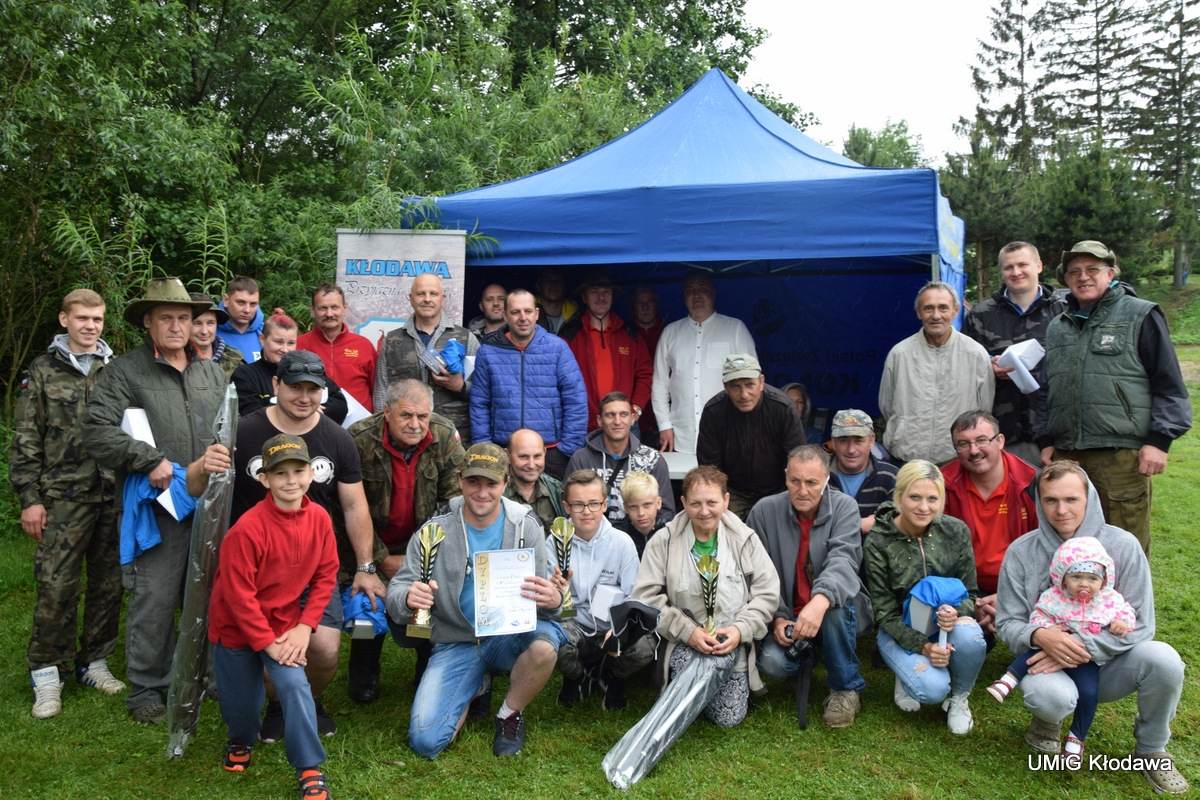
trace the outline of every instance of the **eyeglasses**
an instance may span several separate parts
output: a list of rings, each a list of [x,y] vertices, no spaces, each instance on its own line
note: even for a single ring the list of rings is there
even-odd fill
[[[964,452],[968,451],[973,447],[982,449],[996,440],[1002,434],[998,433],[991,437],[980,437],[970,441],[958,440],[953,443],[954,449],[959,452]]]
[[[571,502],[566,504],[570,511],[577,513],[582,513],[585,509],[594,512],[598,511],[605,507],[605,502],[601,501],[591,501],[587,502]]]
[[[1086,274],[1090,278],[1096,278],[1102,271],[1111,267],[1098,265],[1093,265],[1084,268],[1074,269],[1068,269],[1065,273],[1066,280],[1077,280],[1082,274]]]

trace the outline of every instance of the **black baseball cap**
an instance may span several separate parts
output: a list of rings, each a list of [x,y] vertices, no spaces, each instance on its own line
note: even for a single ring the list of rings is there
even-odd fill
[[[327,384],[326,370],[322,360],[314,353],[304,350],[294,350],[284,355],[277,366],[276,375],[281,382],[290,385],[305,382],[324,388]]]

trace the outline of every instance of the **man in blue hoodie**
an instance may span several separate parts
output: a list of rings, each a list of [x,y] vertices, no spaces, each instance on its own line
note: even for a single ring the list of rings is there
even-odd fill
[[[479,347],[469,400],[471,438],[473,443],[491,442],[505,447],[515,430],[528,428],[540,434],[546,446],[545,471],[555,478],[562,479],[570,456],[583,445],[587,427],[587,396],[582,376],[574,356],[566,343],[537,324],[539,313],[532,293],[518,288],[507,295],[505,309],[507,328],[486,336]]]
[[[1137,693],[1138,712],[1134,722],[1135,750],[1131,767],[1142,772],[1156,791],[1174,794],[1187,792],[1188,784],[1165,751],[1171,735],[1170,726],[1182,693],[1184,665],[1175,649],[1155,639],[1155,607],[1149,565],[1137,539],[1129,532],[1105,523],[1098,492],[1077,462],[1054,461],[1042,471],[1037,484],[1039,527],[1014,541],[1007,550],[1000,570],[996,619],[997,631],[1011,652],[1020,653],[1032,647],[1041,651],[1029,659],[1029,672],[1020,683],[1025,705],[1034,714],[1024,740],[1035,750],[1052,754],[1060,752],[1060,724],[1075,709],[1078,693],[1073,680],[1061,671],[1092,660],[1100,665],[1100,701],[1109,702]],[[1060,544],[1076,536],[1093,536],[1103,545],[1117,566],[1114,587],[1136,610],[1135,629],[1121,636],[1105,630],[1089,638],[1087,646],[1071,632],[1031,624],[1030,615],[1042,591],[1049,587],[1051,561]]]
[[[261,347],[260,336],[262,331],[264,318],[259,305],[259,286],[253,278],[239,275],[229,282],[220,307],[228,314],[228,319],[218,325],[219,335],[227,344],[237,349],[243,356],[246,363],[257,361],[261,355]]]

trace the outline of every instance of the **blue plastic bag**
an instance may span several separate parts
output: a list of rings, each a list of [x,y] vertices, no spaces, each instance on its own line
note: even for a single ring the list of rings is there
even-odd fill
[[[386,634],[388,630],[387,618],[382,598],[376,598],[376,608],[372,610],[367,594],[362,592],[354,593],[351,587],[345,587],[342,591],[343,615],[343,628],[345,633],[352,633],[355,619],[371,620],[376,635]]]
[[[457,340],[451,339],[447,344],[440,352],[440,356],[445,363],[447,371],[451,374],[458,374],[463,372],[464,368],[464,360],[466,353],[464,346]]]

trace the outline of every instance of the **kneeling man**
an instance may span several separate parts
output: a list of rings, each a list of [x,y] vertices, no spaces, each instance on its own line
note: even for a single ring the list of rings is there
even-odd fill
[[[529,508],[502,497],[508,475],[507,453],[495,444],[479,443],[466,450],[460,482],[462,496],[451,499],[448,512],[430,519],[446,530],[429,583],[420,580],[421,546],[418,536],[411,537],[403,565],[387,587],[386,606],[391,620],[400,626],[407,623],[416,610],[432,608],[432,654],[413,701],[409,733],[410,746],[422,757],[434,758],[450,744],[465,721],[471,700],[483,692],[488,670],[511,671],[510,689],[495,719],[494,755],[516,755],[523,745],[525,733],[523,709],[535,698],[553,672],[558,650],[564,640],[562,629],[555,620],[564,595],[546,574],[549,557],[542,525]],[[521,593],[539,608],[536,629],[526,633],[475,637],[475,579],[472,567],[476,553],[489,550],[533,548],[536,575],[525,579]]]
[[[1081,466],[1071,461],[1054,461],[1042,471],[1038,480],[1038,527],[1014,541],[1006,551],[999,574],[996,622],[998,635],[1015,654],[1034,647],[1042,651],[1029,658],[1029,671],[1019,684],[1026,706],[1034,714],[1024,739],[1033,749],[1047,753],[1060,752],[1060,723],[1074,711],[1078,695],[1076,684],[1062,671],[1092,661],[1099,665],[1099,701],[1111,702],[1137,692],[1137,714],[1134,720],[1135,764],[1157,792],[1186,793],[1188,784],[1165,751],[1171,735],[1170,724],[1176,712],[1183,686],[1184,665],[1178,653],[1167,643],[1155,641],[1155,605],[1148,561],[1135,535],[1105,522],[1098,493]],[[1030,623],[1031,614],[1040,595],[1050,584],[1050,563],[1061,543],[1077,536],[1095,537],[1117,565],[1114,587],[1136,611],[1136,627],[1122,636],[1104,629],[1089,638],[1087,646],[1072,632]]]
[[[862,552],[858,504],[850,497],[829,487],[828,456],[819,445],[803,445],[790,451],[785,470],[786,491],[760,499],[751,510],[746,523],[758,533],[780,577],[781,594],[769,634],[763,642],[758,666],[762,672],[775,677],[792,677],[799,671],[799,662],[787,653],[799,640],[811,640],[820,646],[821,658],[826,667],[830,693],[824,703],[823,720],[832,728],[850,727],[861,707],[860,695],[865,688],[855,649],[857,630],[854,599],[861,589],[859,574]]]

